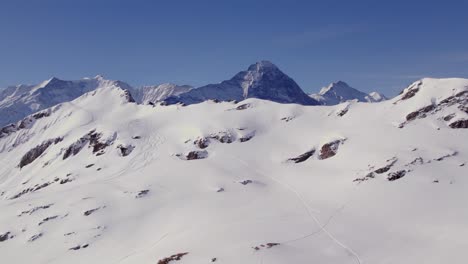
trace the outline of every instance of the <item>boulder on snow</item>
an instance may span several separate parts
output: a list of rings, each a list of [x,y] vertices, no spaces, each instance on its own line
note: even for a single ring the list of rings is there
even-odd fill
[[[343,144],[341,143],[345,141],[343,140],[336,140],[331,142],[330,142],[323,145],[321,148],[319,156],[319,159],[323,160],[326,159],[330,158],[336,155],[340,144]]]
[[[192,160],[203,159],[208,157],[208,152],[205,150],[197,150],[193,151],[189,151],[188,153],[184,154],[177,154],[176,156],[184,160]]]
[[[242,104],[236,107],[236,110],[245,110],[252,107],[251,104],[245,103],[247,104]]]
[[[398,171],[389,173],[387,178],[389,182],[390,181],[394,181],[401,178],[405,176],[407,172],[406,170],[400,170]]]
[[[213,133],[207,136],[203,137],[199,137],[193,141],[194,145],[198,146],[200,149],[204,149],[208,147],[211,142],[211,140],[215,140],[221,143],[224,143],[229,144],[235,141],[236,138],[234,134],[233,134],[229,131],[220,131],[222,132]],[[185,142],[189,142],[192,140],[188,140]]]
[[[133,151],[135,147],[132,145],[125,145],[119,144],[117,147],[118,150],[119,148],[119,154],[124,157],[130,155],[132,151]]]

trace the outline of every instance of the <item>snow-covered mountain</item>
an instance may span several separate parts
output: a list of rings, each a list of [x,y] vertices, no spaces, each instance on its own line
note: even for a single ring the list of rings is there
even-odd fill
[[[210,84],[179,95],[170,97],[165,100],[168,104],[182,103],[187,105],[202,102],[207,100],[230,101],[234,100],[239,101],[249,98],[255,98],[268,100],[281,103],[293,103],[305,105],[316,105],[319,103],[310,97],[302,91],[295,81],[285,74],[269,61],[261,61],[252,65],[245,71],[240,72],[230,79],[217,84]]]
[[[150,86],[145,86],[133,90],[135,99],[138,103],[147,104],[160,102],[172,96],[178,96],[191,90],[194,87],[187,85],[178,85],[170,83],[165,83],[160,85]]]
[[[112,86],[120,87],[124,89],[132,89],[129,85],[120,81],[107,80],[98,75],[94,78],[87,78],[75,81],[69,81],[61,80],[55,77],[45,81],[37,85],[21,85],[8,87],[0,92],[0,126],[15,122],[23,118],[28,115],[38,111],[58,104],[63,102],[67,102],[73,100],[87,92],[103,87]]]
[[[360,102],[379,102],[387,99],[384,95],[374,92],[367,94],[349,86],[348,84],[342,81],[337,81],[339,82],[334,82],[327,86],[322,88],[318,94],[312,94],[309,96],[318,101],[324,105],[334,105],[348,101],[352,100],[356,100]]]
[[[149,106],[132,103],[128,92],[117,86],[106,86],[87,93],[74,100],[38,112],[11,126],[0,129],[0,253],[2,263],[157,263],[161,264],[220,263],[229,264],[252,263],[389,263],[466,264],[468,209],[466,205],[468,182],[468,79],[423,79],[406,88],[399,96],[378,104],[347,103],[331,106],[308,106],[296,104],[283,104],[252,98],[237,103],[208,101],[192,105]]]

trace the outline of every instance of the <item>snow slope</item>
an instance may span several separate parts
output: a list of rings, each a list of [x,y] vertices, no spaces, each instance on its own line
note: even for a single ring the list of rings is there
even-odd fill
[[[126,92],[115,86],[104,87],[30,117],[9,134],[2,130],[0,137],[0,255],[3,263],[121,263],[323,263],[444,263],[465,264],[466,258],[468,223],[467,191],[468,185],[468,130],[452,126],[468,119],[468,79],[424,79],[411,85],[395,98],[376,104],[349,102],[333,106],[306,106],[295,104],[283,104],[251,98],[238,103],[209,101],[192,105],[149,106],[131,103]]]
[[[65,81],[54,77],[37,85],[21,85],[8,87],[0,92],[0,127],[17,121],[28,115],[38,111],[58,104],[63,102],[67,102],[77,98],[85,93],[101,87],[110,86],[117,86],[126,89],[132,89],[128,84],[118,81],[107,80],[98,75],[94,78],[90,78],[74,81]]]
[[[281,103],[294,103],[306,105],[315,105],[319,103],[308,96],[301,89],[295,82],[295,81],[285,74],[276,66],[272,63],[268,61],[261,61],[254,64],[250,65],[247,71],[241,71],[229,80],[224,81],[218,84],[210,84],[190,91],[177,96],[168,97],[165,101],[169,104],[182,103],[187,105],[202,102],[207,100],[230,101],[234,100],[239,101],[249,98],[256,98],[268,100]]]
[[[352,100],[356,100],[360,102],[379,102],[387,99],[384,95],[374,92],[367,94],[349,86],[348,84],[342,81],[338,81],[330,84],[329,86],[322,88],[318,94],[312,94],[309,96],[318,101],[324,105],[334,105],[348,101]]]

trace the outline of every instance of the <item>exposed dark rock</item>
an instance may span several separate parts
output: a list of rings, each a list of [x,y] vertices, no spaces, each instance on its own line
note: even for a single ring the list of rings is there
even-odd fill
[[[419,90],[420,89],[419,86],[423,83],[419,83],[417,87],[410,88],[402,97],[401,99],[404,100],[406,100],[410,98],[414,97]]]
[[[131,94],[129,90],[124,90],[123,93],[122,97],[124,97],[125,101],[129,103],[134,103],[136,102],[132,95]]]
[[[375,173],[380,174],[384,173],[390,170],[397,161],[397,159],[398,158],[394,157],[391,159],[387,160],[387,162],[391,162],[390,163],[383,167],[378,169],[374,170]]]
[[[20,130],[31,127],[35,122],[37,120],[46,117],[50,116],[51,112],[50,108],[49,110],[39,112],[32,115],[26,117],[20,121],[16,123],[12,124],[10,124],[1,128],[0,129],[0,138],[2,138],[14,133]]]
[[[466,105],[459,105],[458,109],[459,107],[459,109],[467,114],[468,114],[468,106]]]
[[[81,138],[67,148],[63,156],[63,160],[67,159],[68,157],[73,156],[79,153],[81,150],[89,140],[89,138],[87,137],[83,137]]]
[[[287,161],[291,161],[295,163],[300,163],[305,161],[311,157],[312,156],[313,156],[316,150],[314,149],[311,150],[300,155],[294,158],[287,159],[289,160]]]
[[[252,135],[248,135],[250,136],[247,136],[239,138],[239,141],[243,143],[244,142],[246,142],[250,140],[255,136]]]
[[[120,145],[122,144],[118,145],[117,147],[120,151],[120,155],[124,157],[130,155],[132,151],[133,151],[135,147],[132,145]]]
[[[184,155],[182,154],[175,155],[182,159],[187,160],[192,160],[203,159],[207,157],[208,157],[208,153],[206,150],[203,150],[199,151],[191,151]]]
[[[406,165],[420,165],[424,164],[424,162],[423,158],[419,157],[417,158],[416,158],[408,164]]]
[[[73,156],[79,153],[88,142],[89,144],[89,148],[92,148],[92,152],[98,156],[105,154],[104,150],[113,143],[114,138],[104,141],[100,141],[101,137],[102,137],[102,133],[98,133],[94,129],[87,134],[79,139],[65,150],[63,157],[64,160],[71,156]]]
[[[7,240],[12,238],[11,234],[10,236],[11,232],[5,232],[7,233],[0,234],[0,242],[3,242]]]
[[[34,235],[31,237],[30,238],[28,241],[28,242],[32,242],[42,237],[43,235],[43,233],[39,233],[35,235]]]
[[[216,140],[220,142],[221,143],[228,143],[228,144],[233,142],[234,140],[234,136],[229,132],[217,132],[219,133],[209,135],[208,138]]]
[[[447,158],[452,157],[458,155],[458,153],[459,152],[455,151],[454,152],[444,155],[438,158],[434,159],[436,161],[441,161]]]
[[[284,117],[280,119],[283,121],[288,122],[293,120],[295,118],[293,117]]]
[[[223,188],[218,188],[216,192],[220,193],[218,192],[223,192],[226,190]]]
[[[201,138],[197,138],[194,142],[194,144],[198,146],[199,148],[204,149],[208,147],[209,145],[209,139],[204,137],[199,137]]]
[[[262,245],[252,247],[254,250],[258,251],[262,249],[263,248],[269,249],[273,247],[279,246],[281,244],[279,243],[267,243],[265,244],[260,244]]]
[[[349,110],[350,109],[347,108],[343,109],[337,112],[337,116],[341,117],[345,115]]]
[[[54,215],[56,216],[52,216],[44,218],[38,225],[40,226],[41,225],[51,220],[53,220],[59,217],[57,216],[59,215]]]
[[[390,170],[391,166],[389,165],[386,166],[381,168],[380,168],[374,171],[375,173],[380,174],[384,173]]]
[[[375,178],[375,176],[374,172],[371,172],[366,175],[366,176],[359,178],[354,179],[353,182],[363,182],[368,180],[371,179]]]
[[[52,183],[48,182],[46,182],[39,185],[39,184],[34,185],[34,186],[23,190],[19,193],[15,195],[8,199],[12,200],[20,197],[25,194],[29,193],[30,192],[34,192],[44,188],[50,185]]]
[[[448,122],[448,121],[452,120],[455,116],[455,114],[451,114],[446,116],[443,118],[443,120]]]
[[[253,181],[248,179],[246,180],[241,181],[238,183],[241,183],[243,185],[247,185],[253,183]]]
[[[255,135],[255,131],[252,132],[239,138],[239,140],[241,143],[246,142],[252,139]]]
[[[271,248],[277,246],[281,245],[279,244],[281,243],[268,243],[266,244],[267,248]]]
[[[252,106],[249,104],[242,104],[238,106],[235,108],[238,110],[244,110],[249,108]]]
[[[213,258],[212,257],[211,262],[216,262],[217,260],[217,258]]]
[[[18,130],[16,125],[14,124],[10,124],[6,126],[5,126],[0,129],[0,138],[2,138],[14,133]]]
[[[58,138],[50,139],[45,141],[39,145],[30,150],[22,157],[20,161],[19,166],[21,168],[33,162],[34,161],[44,153],[52,144],[56,144],[63,140],[63,139],[64,138],[60,137]]]
[[[78,245],[74,247],[68,249],[70,250],[74,250],[74,251],[86,248],[90,245],[89,244],[86,244],[82,245]]]
[[[158,261],[158,264],[167,264],[173,261],[178,261],[182,259],[182,257],[188,254],[188,252],[184,252],[186,253],[180,253],[172,255],[169,257],[164,258]]]
[[[461,120],[460,120],[450,123],[449,126],[451,128],[457,129],[462,128],[468,128],[468,119],[463,119]]]
[[[101,209],[103,207],[99,207],[97,208],[91,209],[84,212],[83,214],[84,216],[88,216]]]
[[[435,105],[429,105],[411,113],[406,116],[406,121],[398,126],[402,128],[409,122],[419,118],[425,118],[429,114],[433,114],[442,110],[450,106],[458,104],[458,108],[462,111],[465,111],[465,108],[468,108],[468,91],[463,91],[454,95],[446,98]],[[443,117],[443,121],[450,121],[455,115],[454,113]],[[460,125],[463,126],[463,123],[459,124],[454,124],[454,126]],[[451,127],[454,128],[456,127]]]
[[[64,179],[60,179],[59,184],[65,184],[73,181],[74,180],[70,178],[66,178]]]
[[[402,170],[398,171],[389,173],[387,179],[390,181],[394,181],[403,177],[406,175],[406,171],[405,170]]]
[[[339,145],[345,140],[337,140],[324,144],[321,148],[319,158],[320,159],[322,160],[330,158],[336,155]]]
[[[143,190],[139,191],[135,197],[136,198],[141,198],[145,196],[149,193],[150,190],[146,189],[147,190]]]
[[[95,165],[93,164],[89,164],[85,166],[85,168],[89,168]]]
[[[427,113],[435,109],[435,105],[429,105],[407,115],[406,118],[407,121],[411,121],[417,118],[422,118],[426,117],[426,113]]]
[[[31,215],[37,211],[39,210],[46,209],[50,208],[53,204],[46,204],[48,205],[38,206],[28,210],[23,211],[17,216],[20,217],[26,214]]]

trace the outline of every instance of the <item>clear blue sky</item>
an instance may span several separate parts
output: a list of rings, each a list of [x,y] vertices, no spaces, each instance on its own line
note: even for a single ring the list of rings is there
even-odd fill
[[[424,76],[443,77],[468,77],[468,1],[332,1],[257,0],[215,1],[193,0],[189,1],[169,0],[165,1],[73,0],[0,0],[0,87],[21,83],[36,83],[53,76],[65,79],[74,79],[101,74],[110,79],[119,79],[136,86],[169,82],[199,86],[227,79],[253,62],[264,59],[274,62],[306,91],[315,91],[332,81],[343,80],[363,91],[377,90],[392,96],[413,80]]]

